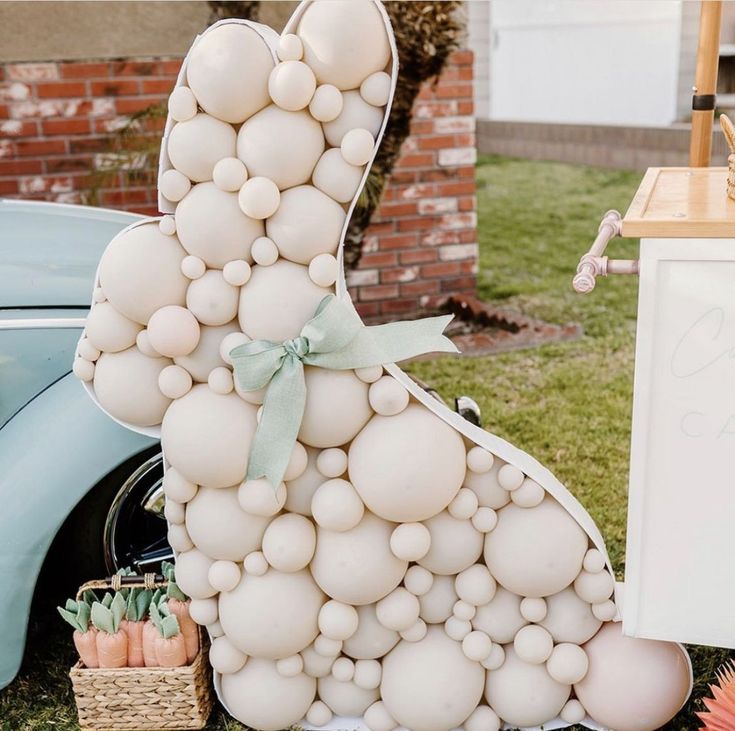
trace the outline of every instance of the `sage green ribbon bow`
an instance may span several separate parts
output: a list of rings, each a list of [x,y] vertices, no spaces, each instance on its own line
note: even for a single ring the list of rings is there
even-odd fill
[[[304,365],[337,370],[355,369],[391,363],[429,352],[457,352],[456,346],[442,333],[453,316],[443,316],[365,327],[352,307],[330,294],[320,303],[313,318],[304,326],[299,336],[281,343],[264,340],[252,341],[234,348],[230,353],[235,375],[243,390],[250,391],[268,386],[259,425],[251,445],[247,476],[248,480],[264,477],[275,487],[282,481],[295,444],[303,417],[306,399]]]

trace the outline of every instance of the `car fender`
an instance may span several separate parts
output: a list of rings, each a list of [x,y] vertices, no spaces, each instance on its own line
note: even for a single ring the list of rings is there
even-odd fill
[[[155,440],[124,428],[107,417],[87,396],[77,378],[67,374],[38,394],[0,430],[0,591],[4,604],[0,619],[0,689],[11,682],[20,667],[25,643],[30,607],[37,579],[47,553],[57,532],[69,514],[88,491],[118,465],[153,444]]]

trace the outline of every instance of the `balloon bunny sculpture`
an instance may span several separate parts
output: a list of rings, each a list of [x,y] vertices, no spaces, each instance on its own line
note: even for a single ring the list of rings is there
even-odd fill
[[[260,24],[236,20],[220,21],[195,40],[170,99],[159,170],[159,207],[164,216],[134,224],[112,239],[101,260],[90,312],[73,367],[100,408],[127,427],[161,438],[165,461],[166,512],[179,585],[191,598],[191,616],[209,631],[216,688],[229,713],[252,728],[270,731],[296,725],[337,728],[496,731],[500,728],[558,728],[577,723],[620,731],[651,731],[672,718],[689,694],[692,670],[681,646],[625,637],[616,621],[615,583],[601,535],[586,512],[552,474],[522,451],[461,419],[413,383],[393,362],[425,352],[454,350],[442,333],[447,317],[365,328],[349,302],[342,264],[342,245],[349,218],[381,140],[398,75],[396,48],[387,15],[376,0],[305,0],[281,36]]]

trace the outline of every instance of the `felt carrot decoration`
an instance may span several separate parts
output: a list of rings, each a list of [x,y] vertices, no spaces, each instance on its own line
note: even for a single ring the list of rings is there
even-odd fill
[[[127,598],[125,616],[121,623],[121,627],[128,637],[128,667],[145,667],[145,660],[143,650],[143,634],[149,606],[152,596],[152,591],[145,589],[134,588],[129,591]]]
[[[62,618],[74,628],[73,640],[81,661],[88,668],[95,668],[99,667],[96,643],[97,629],[90,625],[90,606],[83,600],[79,602],[69,599],[63,607],[57,608]]]
[[[155,626],[151,617],[152,608],[163,598],[159,588],[153,594],[146,609],[148,618],[144,623],[142,634],[142,648],[145,667],[153,667],[158,665],[155,649],[155,643],[158,636],[158,631]]]
[[[173,615],[165,602],[162,602],[158,605],[151,605],[151,618],[159,633],[155,643],[158,666],[165,667],[179,667],[187,664],[186,648],[184,638],[180,631],[177,617]]]
[[[121,594],[117,593],[114,598],[108,592],[101,602],[95,602],[91,608],[91,620],[98,631],[96,639],[97,655],[100,668],[118,668],[127,666],[128,646],[128,637],[126,633],[120,630],[120,624],[125,613],[126,603]]]
[[[199,650],[199,629],[195,621],[191,618],[189,610],[190,600],[181,590],[175,582],[175,566],[169,562],[162,562],[162,571],[168,582],[166,593],[168,607],[171,613],[177,617],[180,631],[184,638],[188,663],[194,662]]]

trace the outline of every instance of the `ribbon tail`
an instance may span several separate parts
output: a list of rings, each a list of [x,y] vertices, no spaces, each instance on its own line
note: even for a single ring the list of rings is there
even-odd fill
[[[276,372],[267,389],[260,421],[251,445],[247,475],[248,481],[265,477],[274,489],[281,483],[291,457],[303,416],[306,398],[306,389],[302,362],[294,356],[290,355],[284,359],[282,367]]]
[[[324,368],[337,369],[347,369],[360,368],[397,362],[420,355],[433,352],[458,353],[458,348],[442,333],[454,316],[447,315],[411,321],[398,322],[361,328],[352,341],[345,347],[336,351],[324,353],[316,353],[307,357],[305,361]]]

